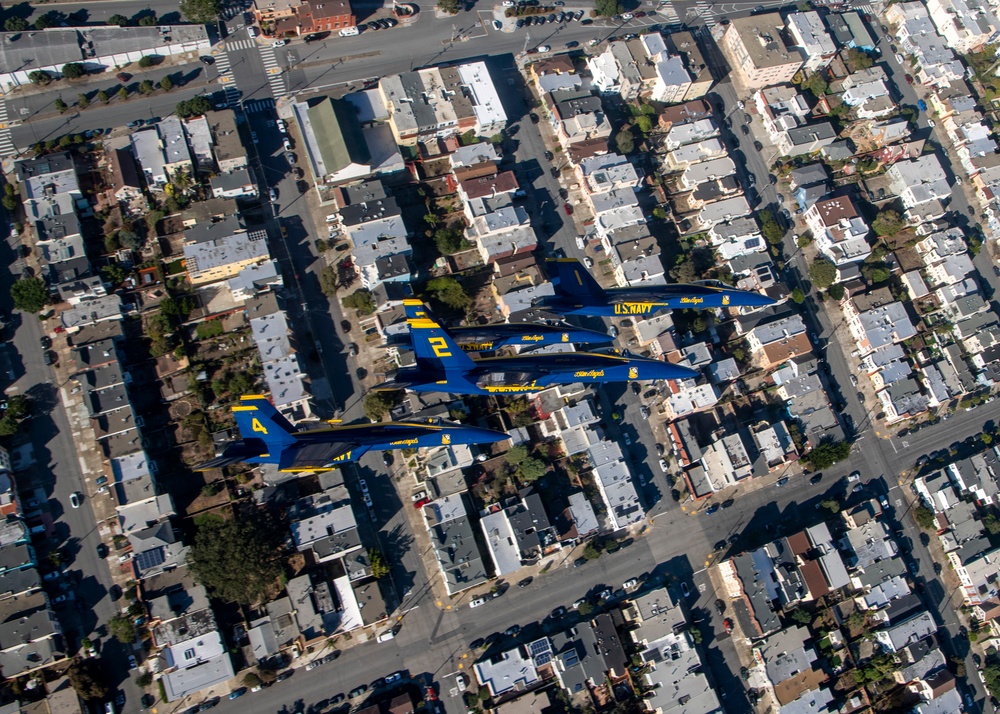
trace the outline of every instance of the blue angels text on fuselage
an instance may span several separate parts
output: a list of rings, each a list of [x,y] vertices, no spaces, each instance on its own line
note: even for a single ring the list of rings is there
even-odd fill
[[[408,318],[408,322],[417,366],[398,369],[391,380],[375,388],[381,390],[404,388],[419,392],[442,392],[456,394],[515,394],[539,391],[552,385],[577,383],[597,383],[689,378],[697,375],[697,371],[657,360],[582,352],[549,353],[475,359],[463,352],[449,334],[429,317]]]
[[[506,433],[435,419],[351,425],[339,425],[313,430],[299,431],[262,395],[241,396],[240,404],[232,407],[242,439],[228,443],[221,455],[196,467],[196,471],[217,468],[238,462],[276,464],[280,470],[290,472],[328,470],[356,460],[369,451],[427,447],[455,444],[481,444],[497,442],[509,438]]]
[[[600,286],[579,261],[571,259],[545,261],[556,294],[537,298],[534,306],[562,315],[603,316],[634,316],[651,315],[665,309],[737,307],[742,306],[765,306],[774,304],[774,300],[758,293],[739,290],[715,283],[674,284],[605,289]]]
[[[507,346],[544,346],[554,344],[587,344],[612,342],[613,338],[606,333],[582,328],[567,324],[556,325],[524,323],[500,323],[474,326],[464,326],[448,328],[448,332],[461,349],[468,352],[487,352],[496,351]],[[404,307],[407,319],[427,318],[436,321],[420,300],[404,300]]]

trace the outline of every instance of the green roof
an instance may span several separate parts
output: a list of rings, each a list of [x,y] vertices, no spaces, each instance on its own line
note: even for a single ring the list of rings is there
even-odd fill
[[[308,108],[308,115],[319,150],[327,173],[337,173],[352,164],[368,164],[371,158],[353,106],[345,100],[329,99]]]

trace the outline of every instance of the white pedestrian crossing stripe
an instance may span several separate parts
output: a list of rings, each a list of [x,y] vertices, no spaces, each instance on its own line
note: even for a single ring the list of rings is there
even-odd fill
[[[280,98],[286,93],[285,84],[285,79],[277,60],[273,48],[269,46],[261,46],[260,51],[261,59],[267,75],[272,94],[276,98]]]
[[[258,44],[254,39],[242,39],[240,40],[229,40],[225,43],[227,51],[246,50],[251,49]]]
[[[8,116],[7,107],[5,100],[0,99],[0,128],[0,156],[14,156],[17,152],[12,140],[9,125],[10,121]]]
[[[220,52],[216,57],[216,66],[218,74],[219,82],[224,85],[227,103],[231,106],[237,103],[240,95],[240,91],[236,85],[232,72],[231,63],[226,52]]]
[[[267,112],[272,112],[275,105],[274,99],[256,99],[246,101],[243,105],[244,111],[248,113]]]

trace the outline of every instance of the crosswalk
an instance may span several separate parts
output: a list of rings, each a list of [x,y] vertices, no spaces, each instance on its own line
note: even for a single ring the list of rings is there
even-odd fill
[[[240,93],[233,76],[231,64],[227,54],[223,51],[215,56],[215,64],[218,74],[218,80],[224,87],[228,106],[234,106],[239,99]]]
[[[263,65],[268,76],[269,85],[273,95],[276,99],[282,97],[286,92],[285,78],[277,61],[273,48],[270,46],[265,45],[260,47],[260,53]]]
[[[268,98],[266,99],[258,99],[248,100],[243,103],[243,108],[246,113],[257,113],[262,112],[273,113],[275,106],[275,100]]]
[[[703,19],[706,26],[710,28],[716,26],[716,20],[711,0],[698,0],[695,6],[696,13]]]
[[[852,9],[864,14],[875,15],[875,12],[872,5],[868,3],[852,3]]]
[[[665,18],[665,23],[668,25],[682,24],[679,15],[671,4],[661,4],[656,9],[657,15]]]
[[[225,45],[226,51],[248,50],[258,45],[257,40],[250,38],[243,38],[245,39],[226,40]]]
[[[6,102],[0,98],[0,156],[14,156],[17,152],[12,140]]]

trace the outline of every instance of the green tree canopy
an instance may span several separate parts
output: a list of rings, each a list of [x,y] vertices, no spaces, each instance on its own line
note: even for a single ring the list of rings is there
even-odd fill
[[[335,296],[339,283],[337,269],[333,266],[326,266],[320,271],[319,278],[320,288],[324,295],[331,298]]]
[[[451,14],[457,14],[462,9],[459,0],[438,0],[437,7],[443,12]]]
[[[155,90],[155,88],[152,81],[147,79],[142,81],[139,85],[138,89],[141,94],[146,95],[152,94]]]
[[[61,73],[64,78],[71,79],[79,78],[85,75],[86,71],[84,65],[80,63],[67,63],[62,66]]]
[[[15,307],[22,311],[36,313],[41,311],[49,302],[49,294],[44,281],[40,278],[22,278],[13,283],[10,289],[10,294]]]
[[[451,255],[471,248],[472,244],[467,241],[462,231],[457,228],[440,228],[434,234],[434,242],[439,252],[443,255]]]
[[[375,309],[374,298],[369,290],[362,288],[345,297],[342,302],[345,307],[357,309],[360,315],[368,315],[374,313]]]
[[[813,261],[809,268],[809,275],[815,287],[819,289],[824,289],[830,286],[836,278],[837,271],[835,265],[829,260],[823,257],[819,257]]]
[[[771,245],[779,245],[782,241],[785,231],[776,221],[771,220],[769,221],[764,221],[761,226],[761,231],[763,235]]]
[[[403,390],[391,390],[387,391],[373,391],[368,393],[365,397],[363,403],[364,412],[371,421],[381,421],[382,417],[401,402],[403,395]]]
[[[621,154],[629,154],[635,149],[634,137],[630,129],[626,128],[618,132],[615,137],[615,142],[618,149]]]
[[[212,22],[217,18],[220,12],[220,4],[219,0],[181,0],[179,8],[183,16],[194,23],[204,24]]]
[[[528,449],[523,445],[519,445],[512,446],[506,453],[505,458],[508,463],[517,466],[523,463],[528,458]]]
[[[68,109],[68,105],[66,103],[62,98],[63,97],[59,97],[54,100],[54,106],[60,113],[64,112]]]
[[[247,513],[237,513],[233,519],[226,521],[202,521],[198,526],[189,559],[189,566],[201,584],[205,585],[213,595],[227,602],[234,602],[247,606],[253,606],[264,601],[282,573],[282,547],[281,531],[263,511],[254,511]]]
[[[110,690],[106,682],[102,668],[96,659],[76,657],[72,662],[66,672],[70,683],[81,699],[90,702],[104,700],[108,695]]]
[[[937,531],[937,522],[933,511],[924,505],[919,505],[913,509],[913,515],[919,527],[928,531]]]
[[[458,281],[450,276],[435,277],[427,283],[426,290],[437,300],[447,306],[459,310],[463,310],[471,304],[472,300]]]
[[[52,80],[51,74],[43,70],[36,70],[29,73],[28,78],[32,83],[44,86],[49,84]]]
[[[143,15],[139,20],[137,24],[140,26],[145,27],[155,26],[159,24],[159,20],[155,12]]]
[[[624,7],[622,3],[617,0],[596,0],[595,5],[595,10],[598,15],[602,16],[611,17],[617,15],[621,15],[624,11]]]
[[[863,70],[872,67],[874,63],[873,59],[866,53],[856,48],[850,48],[847,53],[848,58],[857,70]]]
[[[838,301],[843,299],[845,294],[845,288],[840,284],[834,284],[829,286],[827,293],[831,298]]]
[[[30,26],[26,20],[20,17],[15,16],[7,19],[4,24],[4,29],[9,32],[22,32],[28,30]]]
[[[878,236],[889,237],[896,235],[905,225],[899,213],[890,209],[884,209],[877,215],[872,224],[873,229]]]
[[[189,100],[185,100],[180,102],[176,105],[175,112],[179,117],[186,118],[203,115],[213,109],[212,102],[203,96],[198,96]]]
[[[120,27],[126,27],[129,23],[129,18],[121,14],[113,14],[107,21],[109,25],[116,25]]]
[[[861,266],[861,272],[863,277],[871,283],[880,283],[888,281],[891,276],[890,270],[883,263],[866,263]]]
[[[829,88],[828,84],[821,73],[812,73],[799,85],[804,89],[812,93],[815,97],[819,98],[826,94]]]
[[[803,456],[802,460],[815,470],[820,470],[829,468],[835,464],[849,457],[851,449],[850,443],[846,441],[825,441],[818,445]]]
[[[523,480],[529,482],[533,482],[545,474],[548,470],[545,463],[532,457],[527,457],[521,464],[519,468],[520,475]]]
[[[56,26],[58,23],[52,13],[44,13],[34,20],[34,26],[36,30],[44,30]]]
[[[653,126],[653,122],[650,116],[646,114],[642,114],[636,118],[636,125],[640,131],[645,135],[651,132]]]
[[[111,634],[117,639],[124,644],[130,644],[135,641],[137,634],[136,629],[131,618],[125,615],[119,614],[111,618],[108,623],[108,627]]]
[[[805,293],[799,288],[795,288],[791,294],[791,300],[797,304],[801,304],[805,301],[806,297]]]
[[[173,88],[174,85],[172,81],[169,77],[165,76],[159,82],[159,87],[165,91],[168,91]]]
[[[138,66],[141,68],[147,68],[152,67],[155,61],[153,57],[148,55],[144,55],[138,62]]]
[[[368,556],[371,568],[372,577],[378,580],[384,579],[390,575],[390,568],[381,551],[375,547],[368,550]]]
[[[110,100],[110,95],[104,90],[100,90],[97,94],[97,99],[106,105]]]

